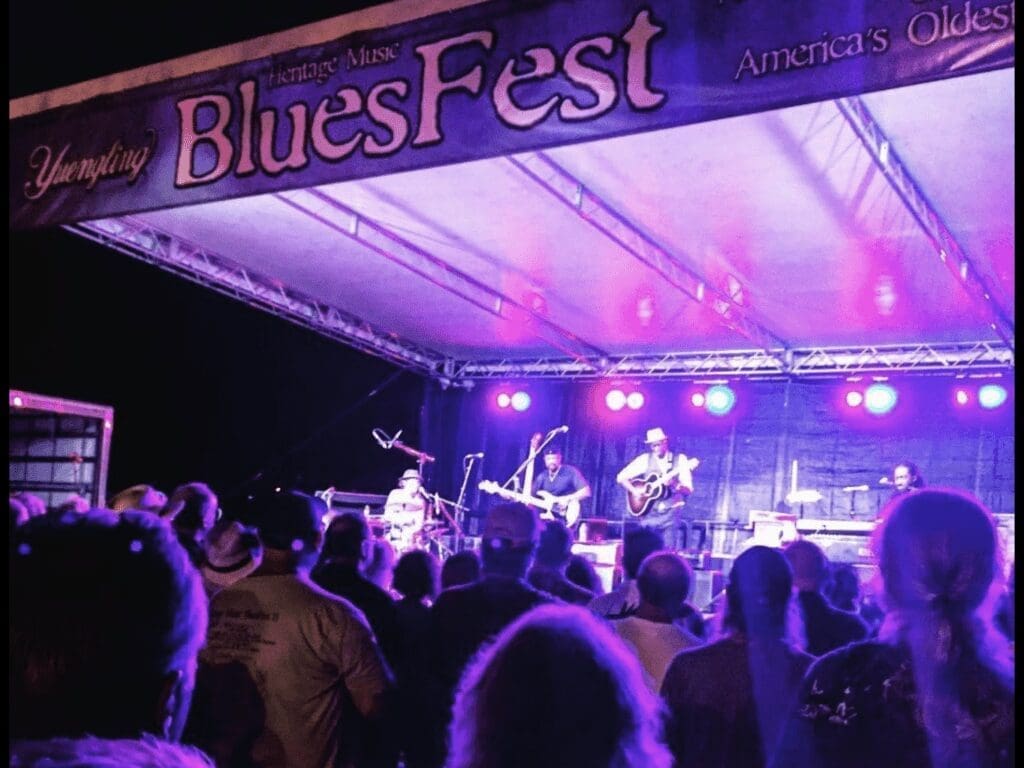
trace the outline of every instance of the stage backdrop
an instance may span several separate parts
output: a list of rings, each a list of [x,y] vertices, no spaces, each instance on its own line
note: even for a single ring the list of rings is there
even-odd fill
[[[792,486],[792,462],[796,459],[798,488],[820,491],[823,501],[804,506],[804,517],[872,520],[892,492],[878,483],[901,458],[916,461],[929,485],[955,486],[974,492],[996,513],[1014,512],[1014,465],[1013,394],[1002,408],[985,412],[972,405],[960,409],[953,403],[953,378],[921,378],[890,382],[898,391],[897,407],[886,416],[873,416],[845,405],[845,393],[856,385],[832,381],[742,382],[729,384],[737,394],[737,406],[726,417],[715,417],[690,405],[690,394],[708,387],[676,382],[647,382],[623,391],[641,390],[646,399],[643,409],[610,412],[603,401],[611,384],[532,382],[501,386],[485,381],[469,392],[429,385],[421,428],[427,450],[438,458],[427,481],[452,498],[458,496],[465,453],[485,452],[468,482],[467,504],[480,511],[493,501],[475,490],[481,478],[504,482],[525,457],[530,435],[566,425],[571,429],[561,439],[567,463],[580,467],[595,492],[583,515],[621,519],[625,502],[623,490],[613,482],[616,472],[644,449],[644,430],[659,425],[671,436],[672,448],[701,460],[689,506],[704,519],[747,523],[750,510],[775,510]],[[531,397],[530,409],[520,412],[495,406],[497,393],[524,391]],[[851,492],[843,488],[867,485],[870,490]]]

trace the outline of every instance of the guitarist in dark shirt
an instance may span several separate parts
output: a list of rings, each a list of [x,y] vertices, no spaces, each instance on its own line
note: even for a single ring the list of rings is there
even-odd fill
[[[699,464],[698,460],[689,458],[681,453],[676,454],[670,451],[668,437],[661,428],[653,428],[646,432],[646,443],[650,449],[648,453],[638,456],[618,473],[616,481],[626,489],[630,512],[639,519],[640,526],[657,530],[663,537],[666,549],[676,550],[687,547],[688,526],[681,513],[687,498],[693,489],[692,471]]]
[[[541,491],[545,491],[558,498],[563,502],[574,500],[581,502],[591,496],[591,488],[578,468],[563,463],[562,449],[553,443],[544,450],[544,459],[545,471],[533,481],[532,495],[537,496]]]

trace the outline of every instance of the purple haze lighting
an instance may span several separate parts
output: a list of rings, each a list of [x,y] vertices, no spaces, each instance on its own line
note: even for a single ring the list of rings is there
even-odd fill
[[[512,409],[518,412],[526,411],[531,406],[531,398],[526,392],[518,391],[512,395],[510,400]]]
[[[860,391],[851,391],[846,394],[845,401],[849,407],[854,408],[861,406],[864,401],[864,397]]]
[[[886,384],[872,384],[865,392],[864,398],[865,408],[871,413],[875,415],[883,415],[889,413],[895,406],[898,399],[896,391],[894,388]]]
[[[691,404],[695,407],[701,408],[705,405],[706,399],[704,393],[698,392],[694,392],[691,396],[690,400]]]
[[[627,407],[633,410],[637,410],[643,407],[645,400],[644,395],[639,392],[632,392],[627,396],[626,401]]]
[[[508,408],[511,404],[511,397],[507,392],[502,392],[497,395],[496,399],[496,403],[498,407],[503,409]]]
[[[987,409],[993,409],[1002,405],[1008,399],[1007,390],[1000,385],[991,384],[982,386],[978,392],[978,402],[981,407]]]
[[[954,398],[956,403],[961,406],[967,405],[970,401],[970,395],[966,389],[959,388],[955,391]]]
[[[614,389],[609,391],[605,398],[606,406],[613,411],[620,411],[627,404],[627,398],[624,392],[618,389]]]

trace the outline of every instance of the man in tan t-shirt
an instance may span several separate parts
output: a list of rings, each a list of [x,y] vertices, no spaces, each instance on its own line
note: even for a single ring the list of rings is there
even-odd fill
[[[252,574],[217,594],[211,602],[208,641],[201,660],[213,665],[242,661],[259,691],[265,708],[264,727],[250,750],[253,761],[263,768],[333,768],[339,756],[339,731],[358,731],[352,743],[375,743],[372,733],[384,714],[386,697],[391,687],[390,676],[366,619],[352,604],[321,589],[308,579],[308,570],[320,548],[322,537],[321,522],[325,509],[321,500],[296,492],[283,491],[257,500],[245,520],[259,529],[265,551],[263,564]]]

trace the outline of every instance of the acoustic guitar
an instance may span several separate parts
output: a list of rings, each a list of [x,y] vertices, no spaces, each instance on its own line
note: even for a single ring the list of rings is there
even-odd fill
[[[629,513],[635,517],[643,517],[657,501],[668,497],[674,492],[681,495],[685,498],[689,496],[690,490],[686,488],[673,489],[671,481],[681,472],[682,467],[676,467],[664,473],[653,472],[641,477],[628,481],[630,488],[627,494],[627,505]],[[697,459],[691,457],[686,464],[687,468],[691,471],[697,468],[701,462]]]

